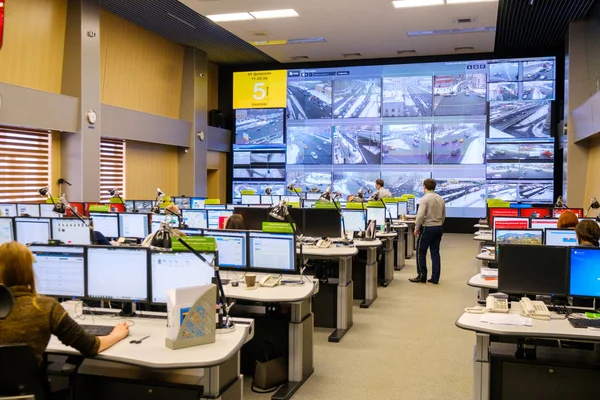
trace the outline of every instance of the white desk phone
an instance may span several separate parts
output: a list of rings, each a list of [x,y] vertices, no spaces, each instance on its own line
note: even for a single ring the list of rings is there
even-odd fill
[[[274,287],[280,284],[281,280],[281,275],[277,276],[276,275],[266,274],[259,282],[259,286],[264,287]]]
[[[330,247],[331,242],[329,240],[325,239],[319,239],[316,244],[315,246],[319,248],[326,248]]]
[[[521,315],[535,319],[550,320],[550,312],[547,307],[546,304],[541,301],[533,301],[526,297],[523,297],[520,301],[521,309]],[[486,300],[486,311],[491,312],[507,313],[509,311],[507,299],[499,299],[489,295]]]

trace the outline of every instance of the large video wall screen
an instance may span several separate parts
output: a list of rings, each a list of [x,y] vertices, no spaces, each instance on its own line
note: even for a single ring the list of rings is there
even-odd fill
[[[410,193],[422,197],[422,181],[431,176],[439,182],[437,192],[446,199],[449,217],[477,217],[485,214],[486,199],[492,198],[529,203],[553,203],[554,152],[555,146],[551,130],[552,102],[555,97],[555,58],[541,58],[314,69],[287,71],[287,107],[281,108],[236,110],[233,185],[234,202],[241,200],[241,191],[248,188],[262,194],[268,186],[277,194],[283,195],[287,184],[291,183],[305,191],[324,190],[330,185],[345,196],[356,193],[361,187],[374,189],[374,180],[382,178],[394,195]]]

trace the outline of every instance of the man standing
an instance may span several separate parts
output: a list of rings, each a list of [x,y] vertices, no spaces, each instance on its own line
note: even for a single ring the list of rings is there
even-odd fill
[[[414,283],[423,283],[427,282],[435,284],[439,284],[441,264],[439,248],[443,233],[442,226],[446,217],[445,202],[441,196],[434,192],[436,185],[436,181],[432,179],[426,179],[424,182],[424,191],[425,195],[420,199],[417,215],[414,235],[418,237],[417,242],[417,277],[408,280]],[[427,272],[426,259],[428,247],[430,249],[432,264],[432,272],[431,279],[427,280]]]
[[[389,198],[393,197],[391,192],[387,189],[384,186],[384,181],[381,179],[377,179],[375,183],[376,188],[377,190],[371,197],[372,200],[379,200],[383,198]]]

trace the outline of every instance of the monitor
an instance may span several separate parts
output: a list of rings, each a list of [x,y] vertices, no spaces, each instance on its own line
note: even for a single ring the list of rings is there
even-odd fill
[[[519,210],[515,208],[504,208],[500,207],[498,208],[489,208],[488,210],[489,222],[489,226],[493,226],[494,220],[497,217],[518,217],[519,215]]]
[[[172,289],[205,285],[211,284],[214,276],[214,268],[204,262],[194,254],[189,252],[151,252],[150,272],[151,276],[151,293],[152,303],[164,304],[167,303],[167,292]],[[214,258],[213,254],[206,253],[202,254],[210,261]]]
[[[226,209],[226,205],[224,204],[205,204],[204,207],[204,209],[209,210],[224,210]],[[256,204],[260,204],[260,200],[259,202]]]
[[[148,235],[149,227],[149,219],[148,214],[142,213],[119,213],[119,237],[136,238],[144,238]]]
[[[17,204],[17,215],[19,216],[23,216],[40,217],[40,204]]]
[[[40,217],[51,218],[59,218],[63,217],[63,215],[59,213],[57,213],[53,211],[55,206],[52,204],[44,203],[46,204],[41,204],[39,205],[40,209]]]
[[[527,294],[566,295],[568,291],[567,279],[568,273],[568,247],[501,244],[498,250],[498,291],[522,295]]]
[[[312,237],[324,237],[337,238],[341,237],[341,216],[338,210],[334,208],[304,208],[304,221],[302,233],[307,236]],[[300,222],[294,218],[297,224]]]
[[[558,218],[531,218],[530,224],[532,229],[533,228],[538,229],[557,228]]]
[[[543,244],[543,229],[497,229],[494,231],[495,235],[495,240],[496,244],[516,244],[539,245]]]
[[[376,220],[376,226],[380,226],[385,224],[385,209],[382,207],[376,208],[378,207],[368,207],[367,210],[367,221],[374,220]]]
[[[366,228],[366,218],[365,213],[361,210],[342,210],[342,215],[344,220],[346,231],[364,231]]]
[[[321,193],[319,193],[307,192],[305,195],[305,199],[308,200],[319,200],[321,196]],[[290,195],[292,196],[289,196],[287,197],[291,200],[289,201],[296,201],[292,199],[295,195]]]
[[[119,219],[118,214],[102,213],[90,213],[89,217],[93,220],[94,230],[102,233],[105,237],[110,238],[119,238]]]
[[[229,210],[233,210],[237,207],[246,207],[249,205],[232,204],[227,204],[226,209]]]
[[[269,208],[247,207],[236,207],[233,213],[242,215],[244,220],[244,224],[247,230],[262,230],[262,223],[266,221],[270,221],[269,212]],[[298,225],[299,223],[297,220],[296,222]]]
[[[154,203],[154,201],[150,200],[136,200],[135,203],[135,209],[137,212],[144,213],[150,213],[152,210]]]
[[[280,196],[274,195],[262,195],[261,198],[261,204],[271,205],[275,205],[279,203],[280,199]],[[243,202],[242,200],[242,204],[244,204]]]
[[[523,208],[521,209],[520,210],[520,215],[521,217],[542,218],[550,218],[552,209],[548,208]]]
[[[127,247],[89,247],[87,251],[87,297],[96,299],[130,301],[148,301],[148,253],[146,248]]]
[[[386,203],[386,211],[385,215],[386,219],[397,219],[398,217],[398,207],[397,203]]]
[[[295,266],[296,256],[295,235],[291,234],[282,234],[259,232],[249,232],[249,267],[252,269],[285,273],[294,273],[296,269]]]
[[[76,218],[58,218],[56,219],[52,219],[52,239],[61,241],[66,244],[83,245],[91,245],[91,235],[90,228],[83,222]]]
[[[206,229],[208,227],[207,218],[207,211],[202,209],[187,209],[185,210],[181,210],[183,218],[185,224],[190,228]]]
[[[233,210],[209,210],[211,209],[207,210],[207,216],[208,226],[206,226],[210,229],[219,229],[219,218],[223,216],[225,217],[229,217],[233,214]]]
[[[19,216],[19,214],[17,214],[17,206],[16,204],[6,203],[1,203],[0,206],[0,216],[12,217]]]
[[[402,201],[397,203],[398,207],[398,215],[406,215],[408,214],[407,203],[408,202]]]
[[[10,217],[0,217],[0,244],[6,243],[15,240],[14,229],[13,219]]]
[[[34,262],[33,266],[36,279],[36,289],[41,294],[50,296],[67,297],[85,297],[85,248],[82,246],[47,246],[33,245],[29,247],[34,256]]]
[[[529,229],[529,218],[523,217],[495,217],[493,224],[493,229]]]
[[[557,229],[549,228],[545,230],[545,239],[544,244],[554,246],[577,246],[578,243],[576,233],[574,229]]]
[[[219,268],[228,269],[245,269],[247,265],[247,232],[243,231],[238,231],[208,230],[204,230],[204,236],[210,237],[214,237],[217,243],[218,258],[219,264]]]
[[[600,248],[590,247],[573,247],[569,249],[570,251],[570,262],[569,260],[570,282],[569,295],[573,296],[590,297],[600,297]]]
[[[253,204],[261,204],[261,196],[259,195],[242,195],[241,198],[241,203],[250,205]],[[265,204],[267,203],[262,203]]]
[[[169,222],[169,218],[159,217],[157,219],[153,219],[151,223],[151,233],[154,233],[158,231],[162,222]],[[178,222],[175,216],[175,219],[171,220],[170,221],[169,225],[172,227],[177,228],[178,226]]]
[[[570,211],[574,213],[575,213],[578,218],[583,218],[584,216],[584,212],[582,208],[554,208],[552,212],[552,216],[553,218],[557,218],[565,211]]]
[[[189,228],[185,229],[178,229],[179,231],[183,233],[187,236],[202,236],[202,229],[194,228]]]
[[[205,203],[205,198],[191,198],[190,205],[191,209],[204,209]]]
[[[134,211],[135,209],[135,202],[132,200],[125,200],[125,206],[127,211]]]
[[[51,228],[50,218],[18,217],[15,220],[15,230],[16,236],[15,240],[23,244],[38,243],[47,244],[49,239],[51,238]]]
[[[303,203],[304,208],[312,208],[316,207],[317,200],[304,200]]]

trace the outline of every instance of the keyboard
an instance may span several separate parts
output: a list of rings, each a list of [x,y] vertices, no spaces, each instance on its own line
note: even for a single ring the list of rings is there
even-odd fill
[[[96,336],[107,336],[111,333],[114,328],[114,326],[95,325],[80,325],[83,329],[85,331],[89,334]]]
[[[569,318],[568,320],[572,327],[577,328],[586,328],[591,327],[596,328],[600,328],[600,319],[575,318]]]

